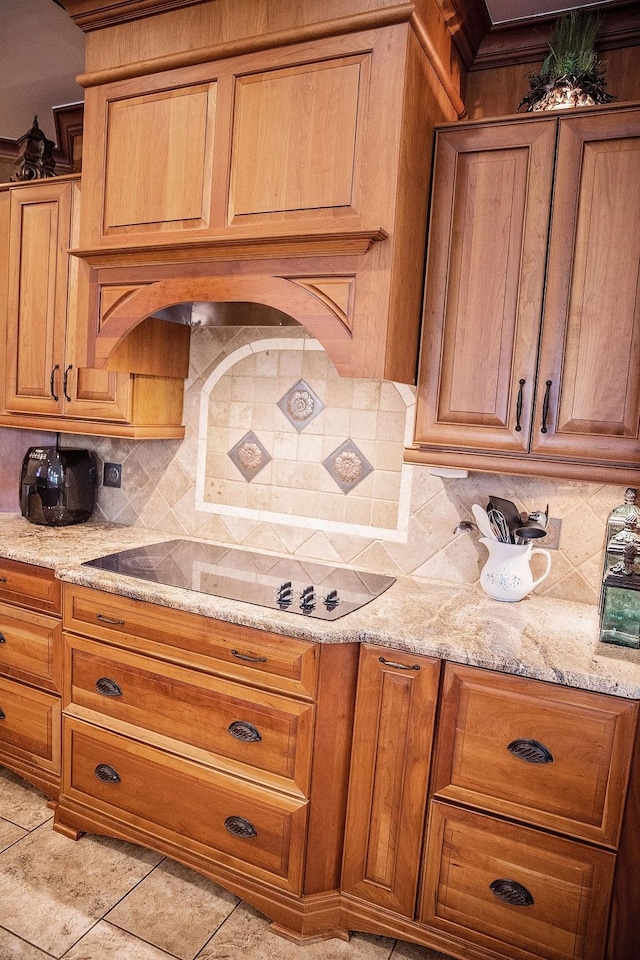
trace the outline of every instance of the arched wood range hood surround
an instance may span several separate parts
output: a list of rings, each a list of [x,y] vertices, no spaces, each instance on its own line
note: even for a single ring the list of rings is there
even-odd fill
[[[170,306],[191,301],[265,304],[303,324],[323,345],[342,375],[415,382],[420,319],[433,126],[465,114],[459,93],[463,62],[438,0],[392,3],[387,0],[325,0],[288,5],[272,0],[161,0],[65,0],[65,7],[87,34],[86,72],[79,80],[86,88],[80,240],[73,252],[81,261],[81,303],[89,320],[86,353],[88,364],[138,372],[146,365],[133,341],[149,346],[165,321],[146,321]]]

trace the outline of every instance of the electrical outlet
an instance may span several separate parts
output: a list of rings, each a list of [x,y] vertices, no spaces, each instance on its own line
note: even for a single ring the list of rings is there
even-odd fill
[[[550,550],[554,550],[559,549],[561,525],[561,520],[557,518],[549,518],[545,537],[532,541],[533,545],[537,547],[543,547]]]
[[[103,469],[103,487],[111,487],[120,488],[122,483],[122,464],[116,463],[105,462]]]

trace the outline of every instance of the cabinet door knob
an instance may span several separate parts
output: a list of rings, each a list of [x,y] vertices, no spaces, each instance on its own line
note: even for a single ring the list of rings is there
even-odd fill
[[[505,903],[515,906],[526,906],[533,905],[534,899],[529,890],[523,885],[516,881],[504,878],[500,878],[493,881],[490,885],[490,889],[496,897]]]
[[[234,836],[244,838],[255,838],[257,835],[257,830],[249,821],[242,817],[236,816],[230,816],[225,819],[224,824],[226,830]]]
[[[235,649],[232,649],[231,652],[232,656],[242,660],[251,662],[260,663],[267,663],[267,658],[263,656],[254,656],[246,654],[241,653]]]
[[[407,670],[420,670],[420,664],[413,664],[409,665],[394,661],[388,660],[381,656],[379,658],[379,662],[386,666],[389,666],[396,669]]]
[[[96,615],[96,619],[101,622],[111,625],[116,625],[121,626],[125,624],[125,620],[113,619],[99,613]]]
[[[552,380],[547,380],[545,392],[543,400],[541,433],[545,434],[548,432],[547,427],[547,420],[549,412],[550,395],[550,391],[552,384]]]
[[[104,696],[111,697],[117,697],[122,696],[122,691],[117,682],[110,678],[106,677],[101,677],[96,681],[95,686],[97,692]]]
[[[228,728],[228,733],[235,739],[242,742],[257,742],[263,740],[257,728],[249,722],[243,721],[233,721]]]
[[[121,778],[115,769],[111,766],[107,764],[98,764],[95,769],[94,774],[102,783],[114,783],[121,782]]]
[[[59,364],[57,364],[51,369],[50,380],[50,392],[52,399],[57,403],[59,399],[55,392],[55,373],[59,368]]]
[[[515,432],[521,432],[522,428],[521,424],[521,420],[523,401],[523,388],[526,382],[526,378],[521,378],[519,381],[519,387],[516,404],[516,421]]]
[[[536,764],[544,764],[553,762],[553,755],[543,744],[536,740],[530,739],[517,739],[508,744],[507,749],[512,755],[526,762]]]
[[[68,365],[64,371],[63,384],[63,394],[66,400],[70,402],[72,398],[69,396],[67,388],[68,386],[68,378],[69,372],[73,369],[73,365]]]

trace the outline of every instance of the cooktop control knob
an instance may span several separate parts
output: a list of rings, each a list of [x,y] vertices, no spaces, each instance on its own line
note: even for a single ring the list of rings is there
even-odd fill
[[[278,605],[282,607],[288,607],[293,601],[293,589],[291,581],[286,581],[280,585],[277,591],[276,598]]]
[[[309,585],[304,588],[300,596],[301,603],[300,604],[300,609],[305,613],[313,611],[316,605],[316,595],[313,585]]]
[[[337,590],[334,589],[329,591],[323,601],[327,610],[327,611],[331,612],[339,605],[340,601]]]

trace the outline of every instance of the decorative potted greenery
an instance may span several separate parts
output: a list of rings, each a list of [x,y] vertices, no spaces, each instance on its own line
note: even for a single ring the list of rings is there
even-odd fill
[[[527,104],[527,111],[536,111],[571,108],[611,102],[615,97],[605,91],[606,84],[601,63],[594,48],[595,40],[602,21],[602,17],[576,10],[558,20],[552,32],[549,42],[550,52],[543,63],[540,72],[529,77],[530,89],[519,105]]]

